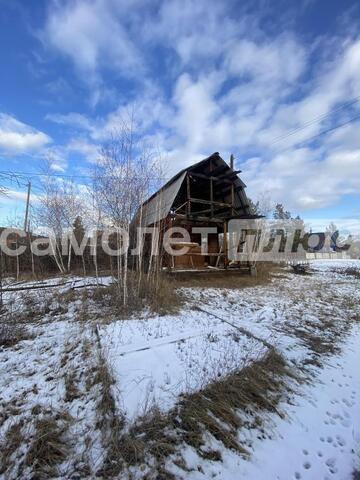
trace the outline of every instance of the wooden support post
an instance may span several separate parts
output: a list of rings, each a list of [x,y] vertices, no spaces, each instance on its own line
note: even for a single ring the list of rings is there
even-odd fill
[[[223,225],[224,235],[223,243],[224,247],[224,265],[225,269],[227,269],[228,263],[228,251],[227,232],[227,222],[225,221]]]
[[[190,215],[191,215],[191,197],[190,182],[190,178],[188,173],[187,176],[187,210],[187,214]]]
[[[234,156],[232,153],[230,156],[230,168],[233,169],[234,169]]]
[[[213,195],[213,181],[214,180],[210,179],[210,193],[211,209],[211,218],[215,217],[214,216],[214,207],[213,200],[214,202]]]
[[[234,184],[232,184],[231,189],[231,197],[232,211],[232,215],[234,215],[235,209],[235,195]]]

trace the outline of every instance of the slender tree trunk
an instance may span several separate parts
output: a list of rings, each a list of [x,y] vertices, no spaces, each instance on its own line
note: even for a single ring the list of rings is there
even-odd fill
[[[3,254],[1,246],[0,248],[0,312],[2,311],[3,307]]]
[[[81,258],[82,258],[83,274],[85,278],[86,275],[86,267],[84,255],[82,253]]]
[[[55,250],[56,254],[58,257],[58,261],[60,268],[61,273],[64,274],[66,273],[66,269],[63,260],[62,253],[60,245],[58,243],[57,239],[55,239]]]
[[[56,239],[55,241],[55,249],[53,243],[51,240],[51,245],[54,259],[57,266],[60,272],[60,273],[64,274],[65,272],[65,270],[60,254],[58,259],[58,247]]]
[[[17,282],[19,280],[20,270],[20,263],[19,256],[17,253],[16,258],[16,278]],[[18,239],[16,239],[16,249],[18,249]]]
[[[99,282],[98,281],[98,270],[97,253],[97,234],[95,240],[95,245],[93,247],[94,249],[93,254],[93,258],[95,270],[96,281],[98,285]]]
[[[113,266],[112,257],[113,256],[109,255],[109,260],[110,270],[110,274],[112,278],[114,276],[113,271]]]
[[[34,256],[33,251],[31,245],[31,235],[29,230],[28,235],[28,237],[30,253],[31,261],[32,277],[35,278],[35,267]]]
[[[72,251],[71,241],[69,239],[69,245],[68,256],[67,271],[70,272],[71,268]]]
[[[128,297],[128,284],[127,286],[128,274],[127,272],[128,268],[128,253],[126,250],[124,258],[124,272],[123,291],[123,303],[125,307],[127,305]]]
[[[143,246],[145,242],[143,244],[143,238],[141,233],[140,241],[140,245],[138,257],[138,294],[140,293],[142,277],[142,261],[143,255],[142,257],[143,250]],[[140,212],[140,217],[139,221],[140,229],[142,226],[142,222],[143,208],[141,203]],[[136,237],[138,237],[137,234]]]
[[[117,230],[117,247],[118,251],[117,258],[117,275],[118,285],[119,291],[120,291],[122,283],[122,258],[119,252],[120,252],[120,244],[119,233]]]

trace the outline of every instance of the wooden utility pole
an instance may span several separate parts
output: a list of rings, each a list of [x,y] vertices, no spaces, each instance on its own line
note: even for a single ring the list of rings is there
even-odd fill
[[[29,209],[30,199],[31,187],[31,183],[29,180],[28,185],[27,197],[25,214],[24,227],[24,231],[26,232],[28,228],[28,219]]]

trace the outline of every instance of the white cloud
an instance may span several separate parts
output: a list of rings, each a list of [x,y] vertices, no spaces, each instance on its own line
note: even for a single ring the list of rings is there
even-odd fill
[[[10,189],[7,192],[6,199],[9,200],[19,200],[23,202],[26,202],[27,198],[27,193],[26,191],[22,191]],[[33,193],[31,195],[31,201],[36,203],[40,200],[40,196]]]
[[[227,55],[227,61],[230,74],[242,76],[247,75],[253,80],[257,82],[276,82],[276,85],[282,85],[296,81],[304,71],[306,55],[303,47],[292,37],[288,35],[283,35],[270,42],[265,41],[258,43],[245,39],[234,42]]]
[[[146,40],[152,43],[168,44],[178,55],[183,64],[193,63],[195,59],[202,59],[204,65],[205,60],[213,61],[215,57],[222,53],[231,39],[242,30],[241,22],[232,20],[228,14],[225,2],[221,2],[194,0],[170,0],[161,3],[158,13],[154,18],[147,18],[143,25],[142,33]]]
[[[51,142],[51,138],[44,133],[18,120],[12,116],[4,113],[0,113],[0,150],[5,154],[12,155],[24,153],[30,153],[41,149]]]
[[[93,127],[91,121],[85,116],[81,114],[75,112],[71,112],[67,114],[60,114],[56,113],[52,114],[51,113],[47,114],[45,118],[50,121],[58,124],[63,125],[79,128],[79,129],[91,131]]]
[[[299,142],[304,142],[321,131],[354,114],[344,109],[332,118],[325,116],[333,109],[355,97],[360,63],[360,42],[355,41],[346,45],[335,54],[333,59],[318,67],[317,77],[311,77],[303,84],[300,100],[290,101],[291,94],[298,95],[298,84],[290,84],[307,69],[305,50],[291,39],[288,45],[273,40],[265,47],[251,43],[250,52],[239,58],[237,74],[244,77],[241,82],[221,96],[222,76],[213,76],[214,83],[207,76],[194,81],[187,75],[180,77],[176,87],[174,101],[178,109],[174,122],[177,137],[181,139],[174,148],[175,159],[194,158],[201,152],[205,155],[217,149],[227,157],[230,150],[238,154],[242,163],[243,175],[248,184],[248,194],[255,197],[268,191],[274,200],[283,202],[291,208],[301,210],[326,207],[337,203],[343,194],[357,194],[360,190],[360,164],[358,123],[351,124],[319,139],[319,147],[295,148]],[[307,123],[308,127],[274,144],[274,140]],[[290,69],[283,74],[282,64],[291,51],[295,52],[292,58]],[[241,151],[256,150],[259,158],[246,161]],[[358,111],[359,104],[354,104],[353,108]],[[272,60],[268,63],[264,60],[265,56]],[[267,73],[273,66],[274,72]],[[296,51],[300,53],[296,61]],[[310,122],[315,116],[317,121]]]
[[[62,165],[58,163],[54,162],[50,165],[51,170],[55,171],[53,172],[64,173],[66,170],[66,168]]]
[[[77,139],[72,139],[67,146],[67,150],[70,152],[76,152],[81,154],[88,162],[93,163],[99,158],[100,146],[95,144],[91,143],[84,139],[79,138]]]
[[[100,68],[110,69],[125,77],[132,77],[142,71],[143,67],[140,52],[132,40],[125,25],[128,18],[128,12],[129,4],[102,0],[77,0],[65,2],[51,2],[45,27],[42,33],[43,45],[51,47],[59,52],[72,61],[78,73],[83,81],[91,85],[92,91],[92,101],[95,106],[107,88],[103,85]]]
[[[243,176],[253,197],[258,198],[265,192],[269,192],[272,199],[276,202],[285,203],[290,209],[301,210],[331,206],[340,200],[341,196],[345,194],[357,194],[360,190],[360,150],[350,151],[343,149],[323,154],[319,151],[308,148],[300,148],[276,156],[268,162],[255,161],[251,159],[245,162],[241,166],[244,172]]]
[[[358,154],[360,149],[358,127],[355,123],[333,132],[311,146],[306,140],[359,110],[360,103],[331,117],[327,116],[332,110],[360,93],[360,40],[330,38],[331,44],[323,55],[328,38],[316,39],[308,45],[284,24],[273,26],[271,36],[261,26],[260,18],[245,12],[235,20],[229,3],[200,0],[171,0],[159,2],[158,8],[150,9],[146,3],[106,0],[77,0],[51,6],[43,34],[49,45],[71,59],[81,77],[94,85],[93,92],[100,88],[102,74],[110,69],[122,75],[135,75],[142,70],[141,87],[129,101],[127,91],[106,115],[92,118],[73,112],[66,115],[48,115],[47,119],[76,129],[67,148],[83,155],[91,162],[96,156],[97,144],[106,141],[130,111],[135,111],[136,129],[150,142],[157,143],[167,160],[169,176],[178,169],[215,151],[219,151],[226,159],[232,151],[242,164],[243,174],[249,185],[249,196],[257,196],[268,190],[276,201],[282,201],[290,208],[306,209],[323,207],[338,202],[342,194],[359,192]],[[166,56],[163,69],[151,75],[145,50],[160,47]],[[295,134],[285,136],[294,129],[299,129]],[[167,84],[161,84],[164,76]]]

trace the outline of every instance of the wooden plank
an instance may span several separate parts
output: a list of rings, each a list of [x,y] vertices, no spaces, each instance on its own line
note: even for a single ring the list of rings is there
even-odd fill
[[[39,285],[25,286],[21,287],[9,288],[3,288],[2,292],[12,292],[23,291],[32,290],[45,289],[59,287],[64,287],[67,285],[63,283],[56,283],[58,284]],[[96,287],[98,286],[105,287],[108,285],[93,283],[89,284],[79,285],[75,285],[68,288],[71,290],[89,287]],[[68,282],[66,283],[70,283],[72,282]]]
[[[212,170],[212,174],[213,176],[217,176],[217,175],[222,173],[222,172],[227,170],[229,167],[226,165],[221,165]]]
[[[192,214],[190,218],[187,215],[183,214],[175,214],[175,218],[181,220],[185,220],[189,221],[189,220],[207,223],[211,222],[212,223],[216,223],[223,224],[225,218],[221,218],[213,217],[214,218]]]
[[[220,255],[219,255],[216,261],[216,268],[218,268],[220,261],[221,256],[223,256],[224,255],[223,250],[223,243],[220,247],[219,254],[222,254]]]
[[[204,253],[206,254],[193,252],[191,253],[184,254],[184,256],[205,256],[216,257],[220,257],[225,255],[225,253]]]
[[[218,190],[217,192],[222,195],[226,195],[231,192],[232,186],[234,186],[234,192],[236,193],[242,190],[244,188],[242,187],[235,187],[234,183],[232,181],[231,184],[230,184],[223,188]]]
[[[190,200],[191,202],[196,203],[210,205],[214,205],[226,207],[231,208],[232,206],[231,204],[227,203],[220,202],[208,200],[200,199],[191,197]]]
[[[240,172],[241,174],[241,170],[236,170],[234,171],[230,171],[225,174],[219,176],[218,178],[222,180],[223,179],[227,178],[228,177],[236,177]]]
[[[216,176],[212,175],[208,175],[199,173],[194,173],[192,172],[188,174],[190,175],[188,176],[202,179],[207,180],[211,179],[215,182],[219,182],[232,183],[231,180],[229,180],[225,178],[220,178]]]
[[[229,209],[229,207],[224,207],[220,205],[220,206],[215,204],[214,206],[213,204],[213,215],[211,216],[217,215],[222,212],[227,212]],[[207,209],[200,210],[192,213],[190,216],[194,216],[203,215],[209,213],[211,214],[212,209],[210,208],[205,208]]]

